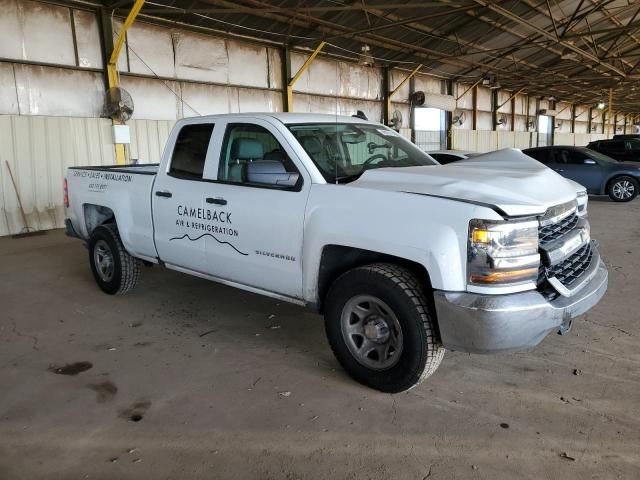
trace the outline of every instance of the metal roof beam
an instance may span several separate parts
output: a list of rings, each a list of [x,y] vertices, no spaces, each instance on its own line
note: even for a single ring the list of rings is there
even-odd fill
[[[552,34],[545,30],[535,25],[506,9],[487,0],[474,0],[479,4],[484,6],[506,18],[527,28],[544,37],[554,40],[560,45],[578,54],[584,58],[594,62],[609,70],[619,74],[623,77],[627,74],[618,68],[606,62],[602,61],[595,55],[585,51],[568,42],[558,39]]]

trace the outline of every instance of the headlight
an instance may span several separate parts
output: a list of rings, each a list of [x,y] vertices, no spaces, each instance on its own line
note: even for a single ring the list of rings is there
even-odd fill
[[[474,219],[469,223],[468,261],[467,268],[468,280],[470,284],[487,286],[494,285],[504,286],[521,284],[537,280],[540,257],[538,250],[538,221],[511,222],[501,221],[500,222]]]
[[[586,192],[587,191],[582,191],[577,194],[577,214],[582,217],[586,216],[587,214],[588,200],[588,196]]]

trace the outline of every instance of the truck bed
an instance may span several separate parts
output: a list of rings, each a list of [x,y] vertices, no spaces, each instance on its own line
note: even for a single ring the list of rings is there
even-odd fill
[[[109,210],[115,215],[120,226],[120,236],[126,248],[132,255],[145,259],[154,259],[157,255],[153,239],[153,228],[151,208],[151,191],[159,168],[159,164],[146,164],[142,165],[127,165],[70,167],[67,174],[69,207],[67,214],[77,235],[87,241],[90,233],[87,226],[87,222],[91,223],[91,218],[98,207],[98,215],[107,215]]]
[[[101,171],[116,173],[129,173],[149,175],[156,175],[160,164],[144,164],[142,165],[132,164],[130,165],[122,165],[100,166],[77,166],[69,167],[70,170],[78,170]]]

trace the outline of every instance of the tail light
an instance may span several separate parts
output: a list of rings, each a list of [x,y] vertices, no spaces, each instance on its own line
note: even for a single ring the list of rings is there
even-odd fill
[[[68,183],[66,178],[65,177],[63,184],[63,197],[64,207],[67,208],[69,207],[68,188]]]

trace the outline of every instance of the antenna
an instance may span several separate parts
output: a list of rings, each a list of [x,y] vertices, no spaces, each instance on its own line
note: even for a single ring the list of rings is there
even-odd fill
[[[337,147],[338,139],[338,109],[339,105],[338,98],[338,92],[339,76],[338,72],[340,67],[336,61],[335,70],[335,83],[336,87],[335,90],[335,137],[336,147],[335,151],[333,155],[334,159],[334,179],[336,186],[338,183],[338,151]]]

